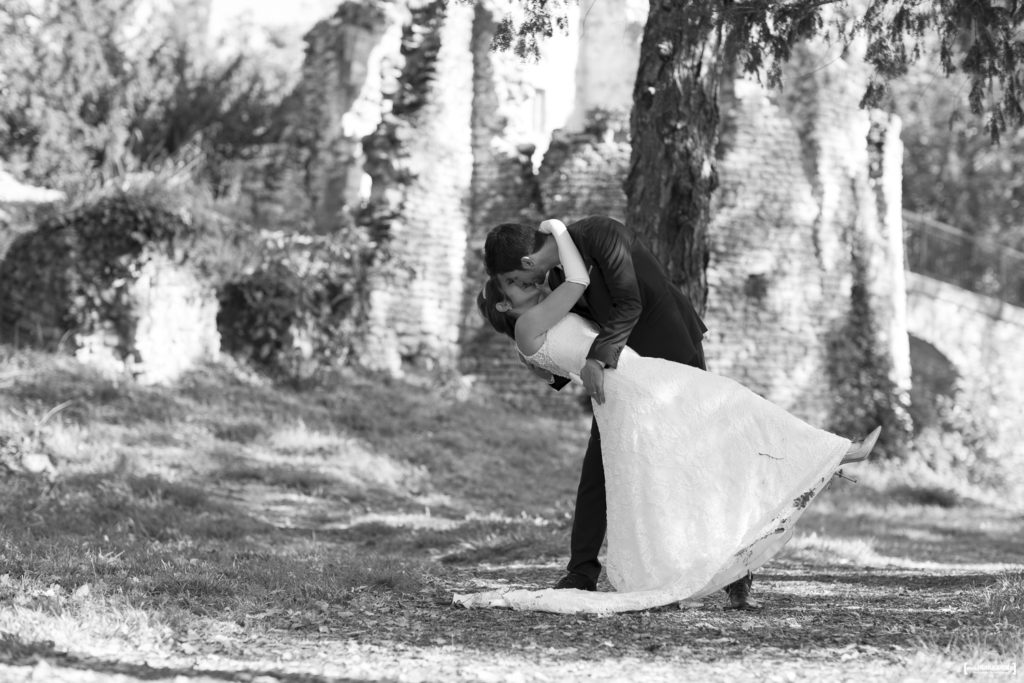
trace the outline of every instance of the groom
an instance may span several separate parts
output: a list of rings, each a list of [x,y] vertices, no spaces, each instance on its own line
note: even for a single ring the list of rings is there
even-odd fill
[[[598,405],[604,402],[604,372],[614,372],[623,347],[627,345],[642,356],[657,357],[706,369],[701,340],[706,329],[687,297],[669,279],[662,265],[625,225],[609,217],[593,215],[568,226],[568,230],[590,272],[590,284],[573,311],[596,322],[600,328],[581,374],[586,391]],[[597,422],[592,420],[591,434],[583,463],[574,514],[568,572],[554,588],[594,590],[602,567],[597,557],[606,533],[605,481]],[[546,279],[552,289],[564,281],[554,238],[528,225],[508,223],[494,227],[487,236],[484,249],[486,271],[503,285],[538,286]],[[750,574],[726,587],[732,609],[756,609],[758,605],[748,598],[752,578]],[[562,389],[570,380],[556,376],[549,381],[555,389]]]

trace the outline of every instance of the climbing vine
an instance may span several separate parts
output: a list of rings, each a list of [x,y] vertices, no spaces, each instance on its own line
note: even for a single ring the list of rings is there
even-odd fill
[[[908,397],[891,378],[892,363],[889,356],[878,347],[878,328],[866,283],[867,269],[862,248],[854,248],[852,265],[854,276],[850,291],[850,305],[848,314],[839,327],[829,334],[826,343],[826,370],[833,396],[833,408],[829,429],[834,432],[856,438],[865,434],[876,426],[883,427],[877,451],[887,457],[905,456],[911,432]]]
[[[123,359],[135,354],[134,341],[137,322],[130,287],[151,255],[162,253],[178,264],[186,260],[196,235],[195,227],[182,216],[140,196],[120,194],[101,198],[60,214],[44,222],[36,231],[24,234],[15,241],[0,266],[0,291],[4,292],[0,313],[0,340],[57,350],[68,339],[97,332],[111,332],[117,339],[117,351]]]

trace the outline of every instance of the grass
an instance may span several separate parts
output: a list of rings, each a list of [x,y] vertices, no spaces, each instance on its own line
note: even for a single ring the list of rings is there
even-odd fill
[[[171,389],[147,388],[109,380],[63,357],[4,349],[8,385],[0,401],[1,428],[11,433],[29,433],[50,406],[70,400],[70,405],[40,429],[42,443],[57,459],[61,475],[56,485],[27,476],[0,480],[0,572],[5,596],[32,596],[17,612],[23,617],[43,605],[61,605],[60,616],[87,620],[88,604],[105,613],[115,602],[124,610],[143,610],[155,624],[176,624],[180,610],[198,616],[217,614],[240,620],[254,613],[266,614],[270,624],[300,614],[315,615],[328,606],[371,600],[383,593],[398,597],[427,589],[438,564],[429,555],[465,556],[472,549],[508,545],[519,527],[534,528],[514,515],[544,512],[571,495],[572,478],[552,476],[560,469],[571,470],[572,442],[579,430],[551,420],[495,418],[495,406],[440,404],[432,395],[354,375],[342,377],[343,387],[299,393],[276,387],[231,366],[210,366]],[[466,516],[480,500],[512,521],[468,523],[462,532],[424,532],[381,524],[335,533],[329,530],[371,510],[423,510],[426,505]],[[555,484],[522,486],[526,496],[471,488],[452,508],[443,492],[452,482],[533,480]],[[266,509],[283,501],[299,508],[304,502],[328,512],[283,528],[266,522]],[[81,586],[90,586],[87,598],[68,599]],[[520,535],[519,545],[526,549],[532,537]]]
[[[946,657],[959,659],[970,665],[1000,662],[1007,664],[1016,661],[1018,669],[1024,665],[1024,639],[1021,632],[1024,621],[1024,574],[1014,572],[999,575],[993,584],[986,587],[977,595],[963,595],[964,601],[981,599],[988,618],[980,623],[973,620],[956,620],[950,629],[940,634],[927,634],[921,641],[925,649],[940,653]]]
[[[578,465],[589,430],[588,419],[558,420],[512,410],[481,394],[459,401],[424,386],[344,372],[328,385],[297,390],[274,385],[230,361],[200,369],[173,387],[142,387],[100,376],[66,358],[0,347],[0,434],[38,436],[34,446],[54,457],[57,477],[0,473],[0,679],[20,679],[41,663],[98,677],[120,674],[139,680],[216,672],[219,679],[298,676],[304,679],[407,677],[423,680],[504,680],[515,670],[524,678],[630,677],[640,669],[651,680],[749,678],[747,670],[788,679],[787,661],[800,664],[796,677],[831,676],[859,662],[863,676],[905,677],[917,667],[942,678],[966,662],[1024,661],[1024,608],[1018,516],[942,483],[862,465],[862,485],[838,484],[808,509],[798,535],[755,584],[773,604],[772,611],[755,615],[724,614],[713,599],[690,611],[677,608],[603,618],[451,609],[451,593],[504,585],[547,586],[565,561]],[[71,402],[44,421],[51,408]]]

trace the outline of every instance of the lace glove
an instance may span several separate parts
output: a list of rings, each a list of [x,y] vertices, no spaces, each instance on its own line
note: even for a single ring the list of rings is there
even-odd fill
[[[565,274],[565,281],[583,285],[584,287],[589,286],[590,282],[588,271],[580,253],[563,222],[555,219],[550,219],[542,222],[539,228],[539,232],[551,234],[555,239],[562,268]]]

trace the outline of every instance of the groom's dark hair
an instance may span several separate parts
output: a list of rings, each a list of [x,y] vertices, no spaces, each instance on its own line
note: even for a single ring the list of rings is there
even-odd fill
[[[486,272],[492,276],[521,269],[521,258],[537,252],[543,247],[546,235],[530,225],[515,223],[503,223],[492,228],[487,235],[484,247],[484,256]]]

